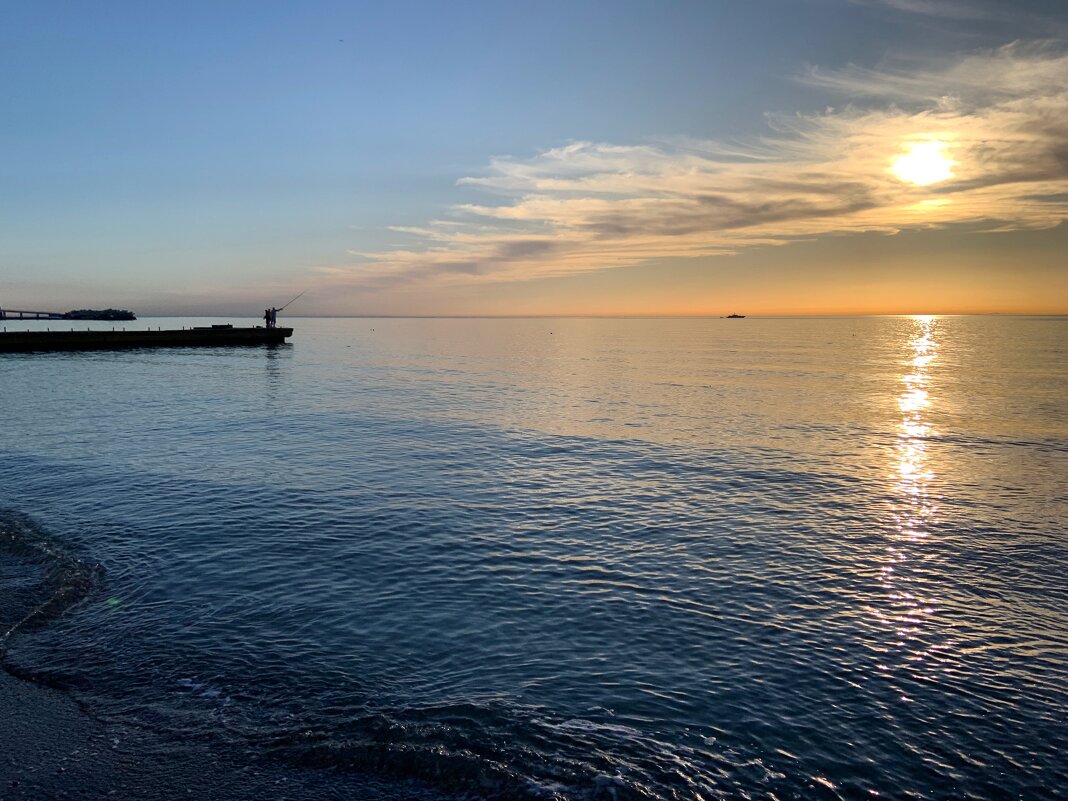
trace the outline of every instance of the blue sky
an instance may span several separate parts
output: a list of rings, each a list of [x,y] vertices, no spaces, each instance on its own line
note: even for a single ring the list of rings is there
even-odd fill
[[[989,130],[956,140],[954,126],[986,120],[1044,92],[1035,120],[1059,109],[1048,82],[1061,76],[1068,13],[1063,4],[972,2],[970,0],[768,0],[767,2],[280,3],[7,2],[0,18],[0,306],[126,305],[145,313],[251,311],[310,286],[302,311],[313,313],[712,313],[740,302],[758,304],[788,264],[803,262],[814,241],[851,277],[856,311],[893,275],[893,254],[903,266],[946,264],[947,276],[958,276],[968,253],[989,259],[991,237],[1014,232],[1035,265],[1030,274],[993,274],[990,292],[1018,290],[1020,308],[1063,290],[1061,174],[1028,177],[1042,202],[1021,203],[1020,177],[984,179],[961,213],[950,214],[932,201],[879,198],[877,220],[866,202],[825,207],[806,201],[803,225],[752,210],[802,201],[783,193],[742,197],[750,181],[770,182],[769,172],[737,173],[723,164],[787,154],[793,181],[814,171],[797,165],[823,165],[828,158],[796,149],[798,136],[834,150],[834,135],[855,144],[883,124],[842,108],[854,106],[868,114],[906,108],[904,126],[946,110],[920,107],[936,91],[902,96],[903,76],[962,94],[963,109],[937,132],[899,128],[906,148],[910,136],[947,140],[947,153],[979,153]],[[660,204],[694,170],[711,177],[690,198],[727,198],[706,221],[689,207]],[[844,284],[824,265],[790,273],[790,285],[807,286],[818,299]],[[970,97],[961,72],[1013,73],[998,98]],[[930,286],[900,297],[917,311],[955,311]],[[629,234],[661,211],[695,220],[683,233],[657,222],[639,239]],[[1041,151],[1055,160],[1060,133],[1049,133]],[[900,211],[928,201],[934,213],[924,218]],[[626,236],[605,235],[609,216],[613,232],[626,211]],[[798,311],[847,310],[847,296],[834,309],[799,303]],[[632,193],[627,180],[636,175],[657,176]],[[575,231],[597,230],[597,248]],[[575,202],[588,189],[597,209]]]

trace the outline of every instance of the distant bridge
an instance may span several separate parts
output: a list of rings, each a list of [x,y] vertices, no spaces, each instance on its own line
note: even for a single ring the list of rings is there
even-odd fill
[[[11,319],[64,319],[64,313],[44,311],[34,311],[7,309],[0,308],[0,320]]]

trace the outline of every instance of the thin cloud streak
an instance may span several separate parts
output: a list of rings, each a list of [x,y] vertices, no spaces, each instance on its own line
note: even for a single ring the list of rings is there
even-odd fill
[[[1000,17],[997,7],[990,3],[961,0],[870,0],[866,2],[854,0],[857,5],[873,5],[885,7],[893,10],[927,16],[958,20],[980,20]]]
[[[661,260],[735,253],[744,247],[776,245],[830,235],[967,226],[971,230],[1001,231],[1052,228],[1068,217],[1068,53],[1062,43],[1014,44],[934,66],[911,65],[880,71],[852,67],[836,71],[810,71],[800,79],[842,96],[846,104],[817,115],[769,116],[770,135],[743,145],[676,139],[637,145],[573,142],[526,159],[503,157],[492,160],[485,174],[461,179],[459,184],[485,192],[486,203],[456,205],[444,219],[416,228],[396,229],[418,243],[408,248],[359,254],[360,263],[320,269],[326,284],[376,289],[488,281],[512,281],[565,275]],[[901,182],[889,171],[894,159],[918,142],[940,142],[954,163],[952,179],[925,188]]]
[[[1003,0],[848,0],[853,5],[882,8],[896,14],[909,15],[924,19],[925,23],[937,20],[952,24],[971,23],[1013,24],[1018,29],[1025,28],[1035,36],[1061,35],[1065,30],[1063,16],[1056,13],[1044,13],[1033,8],[1028,9],[1028,4]]]

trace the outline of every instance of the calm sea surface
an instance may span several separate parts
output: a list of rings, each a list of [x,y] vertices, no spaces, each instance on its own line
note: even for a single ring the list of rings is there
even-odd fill
[[[287,763],[386,777],[420,777],[442,792],[492,798],[625,799],[1041,799],[1068,796],[1068,320],[1055,318],[945,318],[601,320],[287,319],[297,332],[287,347],[0,355],[0,583],[0,617],[9,626],[30,615],[5,642],[11,668],[68,689],[100,717]],[[180,326],[191,320],[147,320],[125,325]]]

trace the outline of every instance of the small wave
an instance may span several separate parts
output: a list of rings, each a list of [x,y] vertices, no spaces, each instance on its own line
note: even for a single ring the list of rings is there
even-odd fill
[[[64,544],[41,529],[26,515],[9,510],[0,510],[0,557],[14,558],[37,570],[39,578],[7,619],[0,621],[0,666],[16,677],[63,689],[78,682],[75,678],[49,674],[30,668],[12,665],[6,657],[9,643],[16,634],[43,627],[86,599],[99,584],[103,573],[102,566],[75,556]]]
[[[1016,439],[1009,437],[988,437],[959,434],[943,434],[928,436],[925,441],[956,445],[965,445],[971,447],[1012,448],[1022,448],[1032,452],[1055,453],[1068,453],[1068,446],[1065,442],[1051,439]]]
[[[276,758],[304,767],[360,772],[425,781],[440,789],[490,801],[509,799],[546,799],[550,801],[646,801],[653,798],[711,796],[723,790],[708,764],[713,754],[661,743],[626,725],[579,719],[553,720],[544,710],[501,703],[482,704],[468,702],[449,705],[368,712],[334,724],[313,723],[252,738]]]

